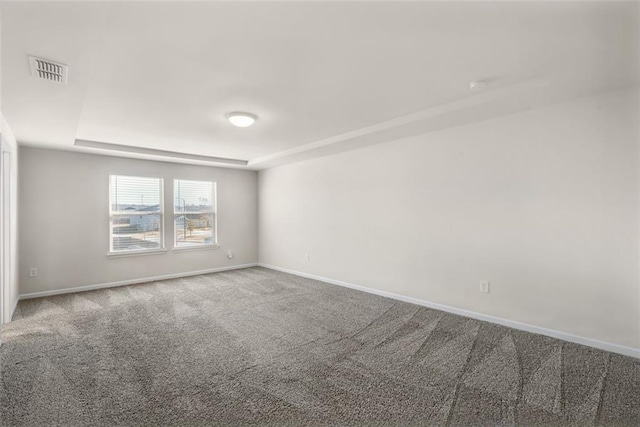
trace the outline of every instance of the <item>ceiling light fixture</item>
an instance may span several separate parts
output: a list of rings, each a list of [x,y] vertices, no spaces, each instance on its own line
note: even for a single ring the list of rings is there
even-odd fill
[[[234,112],[226,115],[227,119],[236,127],[248,127],[252,125],[257,119],[256,115],[250,113],[240,112]]]
[[[475,92],[481,91],[487,88],[488,84],[486,81],[470,81],[469,86],[472,91],[477,91]]]

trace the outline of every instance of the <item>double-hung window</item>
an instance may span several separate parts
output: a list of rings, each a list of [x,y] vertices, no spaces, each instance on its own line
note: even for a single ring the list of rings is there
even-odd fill
[[[163,179],[157,178],[110,175],[109,206],[110,228],[110,244],[109,253],[114,254],[155,251],[164,249],[163,204]]]
[[[209,181],[200,181],[176,179],[173,186],[174,196],[174,247],[179,248],[217,246],[216,207],[216,183]]]

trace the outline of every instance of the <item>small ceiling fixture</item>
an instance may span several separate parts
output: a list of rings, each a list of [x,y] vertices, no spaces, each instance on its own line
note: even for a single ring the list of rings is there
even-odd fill
[[[257,116],[253,114],[244,112],[234,112],[226,115],[227,119],[236,127],[249,127],[257,120]]]
[[[471,81],[469,84],[470,89],[473,91],[481,91],[487,88],[488,84],[486,81]]]

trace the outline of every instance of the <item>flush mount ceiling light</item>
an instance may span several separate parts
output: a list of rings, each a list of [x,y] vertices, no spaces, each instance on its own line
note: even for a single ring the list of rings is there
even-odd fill
[[[471,81],[469,84],[470,89],[473,91],[481,91],[487,88],[488,84],[486,81]]]
[[[248,127],[252,125],[257,119],[256,115],[250,113],[240,112],[234,112],[226,115],[226,117],[234,126],[239,127]]]

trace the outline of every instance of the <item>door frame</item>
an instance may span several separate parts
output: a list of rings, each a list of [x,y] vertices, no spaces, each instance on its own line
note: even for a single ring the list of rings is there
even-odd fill
[[[11,217],[11,195],[12,180],[11,176],[12,158],[12,151],[10,146],[0,134],[1,149],[0,152],[0,325],[9,322],[12,310],[10,306],[11,302],[10,293],[11,283],[12,279],[11,274],[12,255],[11,250],[11,235],[12,221],[16,219]],[[0,333],[0,346],[1,344],[1,331]]]

